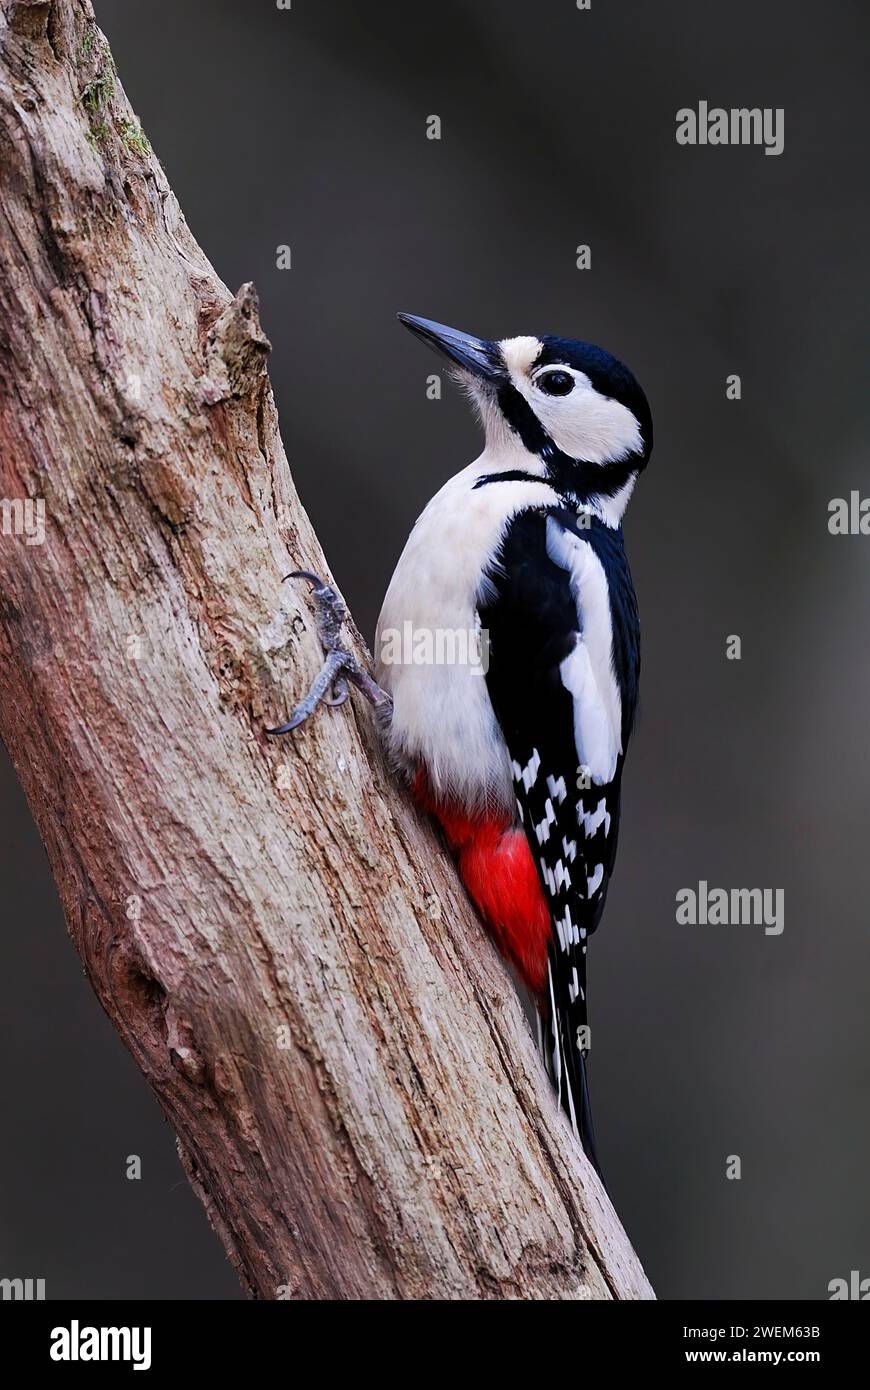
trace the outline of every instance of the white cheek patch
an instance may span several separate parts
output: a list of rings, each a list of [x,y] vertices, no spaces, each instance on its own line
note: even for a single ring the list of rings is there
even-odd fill
[[[542,340],[532,336],[520,336],[500,341],[499,347],[513,385],[527,402],[553,442],[568,457],[599,465],[620,462],[644,449],[639,422],[628,407],[596,390],[587,375],[577,368],[554,362],[536,372],[536,380],[547,370],[559,369],[568,372],[575,380],[574,390],[565,396],[548,396],[537,388],[531,375],[543,347]]]
[[[527,388],[524,394],[541,423],[558,448],[570,457],[596,464],[604,464],[622,461],[634,453],[642,453],[643,445],[639,423],[632,411],[618,401],[601,395],[582,374],[572,372],[578,383],[568,396],[548,397],[533,388]]]

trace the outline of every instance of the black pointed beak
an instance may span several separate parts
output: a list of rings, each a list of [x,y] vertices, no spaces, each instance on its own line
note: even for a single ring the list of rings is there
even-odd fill
[[[439,323],[412,315],[399,313],[398,318],[409,330],[435,350],[446,356],[458,366],[480,378],[493,382],[504,380],[506,375],[494,344],[466,334]]]

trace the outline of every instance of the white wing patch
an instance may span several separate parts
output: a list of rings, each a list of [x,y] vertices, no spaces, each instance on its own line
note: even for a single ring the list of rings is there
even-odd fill
[[[569,575],[570,587],[577,606],[579,631],[574,649],[560,665],[562,683],[573,697],[575,742],[580,766],[587,768],[594,784],[602,785],[612,780],[621,750],[621,699],[612,664],[613,641],[608,586],[602,565],[591,545],[549,517],[546,524],[547,552],[552,561]]]

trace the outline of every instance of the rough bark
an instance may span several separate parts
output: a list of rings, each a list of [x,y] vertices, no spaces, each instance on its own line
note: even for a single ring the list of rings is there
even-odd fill
[[[292,485],[280,439],[253,287],[231,296],[199,249],[123,94],[88,0],[4,0],[0,29],[0,497],[45,499],[45,543],[15,534],[22,510],[4,504],[0,556],[0,728],[48,851],[70,931],[98,997],[157,1095],[177,1135],[185,1167],[246,1287],[262,1297],[485,1298],[641,1298],[653,1295],[618,1220],[557,1111],[514,991],[435,838],[383,767],[371,713],[358,701],[320,714],[284,742],[263,736],[308,686],[321,660],[305,585],[281,584],[292,567],[328,568]]]

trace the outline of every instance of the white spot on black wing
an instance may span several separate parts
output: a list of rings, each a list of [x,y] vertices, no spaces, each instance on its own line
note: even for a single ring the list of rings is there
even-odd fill
[[[601,885],[604,877],[604,866],[600,862],[595,868],[592,874],[587,880],[587,895],[590,899],[597,892]]]
[[[567,793],[567,789],[564,777],[560,775],[557,780],[552,776],[547,776],[547,786],[551,797],[557,800],[560,804],[566,799]]]
[[[578,806],[578,821],[583,827],[587,838],[594,836],[601,825],[607,820],[608,825],[605,829],[605,836],[608,832],[609,826],[609,815],[607,817],[606,800],[602,797],[592,812],[585,812],[582,801]]]
[[[520,782],[527,793],[533,787],[536,781],[541,762],[538,750],[534,749],[531,757],[526,767],[521,769],[517,763],[512,763],[515,781]]]

